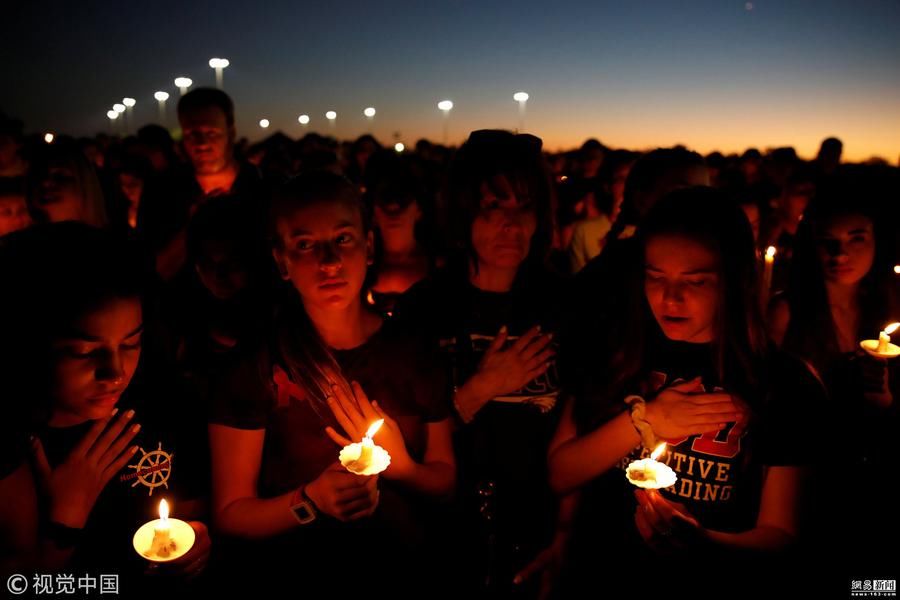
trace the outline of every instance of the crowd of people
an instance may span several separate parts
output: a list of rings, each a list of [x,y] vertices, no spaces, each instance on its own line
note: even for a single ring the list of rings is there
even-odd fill
[[[817,577],[843,591],[847,580],[895,573],[887,548],[900,531],[890,497],[900,361],[870,356],[859,347],[900,316],[897,224],[900,172],[884,163],[845,164],[839,139],[826,138],[816,159],[805,162],[790,148],[704,156],[680,146],[641,152],[607,147],[594,138],[571,152],[549,154],[536,136],[499,130],[474,131],[458,149],[422,142],[406,153],[384,148],[369,134],[346,144],[311,133],[296,141],[278,133],[254,145],[237,139],[233,101],[221,90],[199,88],[178,101],[179,142],[160,126],[147,124],[130,137],[37,139],[10,117],[0,121],[0,274],[3,284],[0,377],[4,406],[0,429],[0,561],[4,573],[118,573],[124,597],[254,590],[354,596],[514,598],[596,597],[622,590],[637,596],[683,590],[713,595]],[[134,531],[157,515],[162,497],[196,532],[192,550],[168,564],[149,563],[131,547]],[[350,473],[337,454],[383,418],[373,440],[391,455],[389,468],[372,477]],[[661,457],[679,479],[661,490],[638,489],[625,478],[625,468],[665,441]],[[144,477],[142,458],[155,452],[157,477]]]

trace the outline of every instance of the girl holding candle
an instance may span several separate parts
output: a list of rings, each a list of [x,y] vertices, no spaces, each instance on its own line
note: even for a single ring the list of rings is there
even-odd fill
[[[439,349],[450,377],[448,388],[456,418],[454,442],[460,477],[453,518],[449,523],[446,563],[456,565],[455,592],[504,596],[512,593],[535,594],[542,577],[547,583],[561,555],[558,551],[564,532],[556,532],[557,503],[546,482],[546,450],[558,416],[558,381],[555,367],[553,337],[558,326],[565,282],[547,269],[545,262],[553,231],[553,197],[538,138],[501,131],[474,131],[459,151],[450,171],[448,203],[457,253],[446,266],[412,288],[398,303],[395,317],[408,326],[427,333],[434,348]]]
[[[855,555],[860,565],[874,564],[881,557],[879,539],[889,539],[900,530],[894,511],[878,509],[879,503],[873,494],[865,494],[866,485],[894,467],[896,450],[893,446],[898,435],[897,398],[900,362],[871,357],[860,349],[859,342],[865,338],[877,339],[880,330],[900,316],[896,276],[892,272],[891,240],[874,202],[878,192],[840,178],[831,182],[811,204],[798,231],[787,292],[772,303],[769,325],[772,338],[786,350],[802,358],[815,369],[829,392],[827,429],[823,437],[842,440],[843,452],[829,463],[829,471],[821,483],[829,488],[820,507],[828,506],[820,517],[831,524],[827,538],[816,545],[820,548],[839,549],[845,541],[860,549]]]
[[[634,581],[628,577],[646,569],[660,578],[640,585],[660,584],[660,591],[712,581],[719,576],[728,577],[735,558],[761,556],[789,549],[797,534],[798,491],[804,454],[801,401],[814,403],[822,396],[817,382],[801,365],[769,351],[760,314],[756,257],[751,229],[741,209],[710,188],[688,188],[670,193],[649,211],[636,236],[643,266],[622,283],[631,299],[631,313],[622,316],[626,334],[612,355],[582,357],[593,362],[595,377],[568,400],[550,450],[550,482],[560,494],[582,489],[569,581],[579,586],[592,577],[599,557],[610,569],[605,580],[629,590]],[[669,465],[679,477],[674,486],[658,491],[633,490],[622,471],[653,441],[641,440],[649,436],[669,443],[660,461]],[[692,578],[690,569],[698,561],[703,563],[702,576]],[[670,555],[663,562],[654,558],[654,552]]]
[[[0,267],[8,293],[4,295],[4,343],[0,360],[8,418],[4,420],[4,468],[0,478],[0,540],[2,556],[15,556],[32,569],[53,571],[77,568],[110,568],[121,574],[123,589],[136,590],[136,577],[147,565],[131,550],[131,537],[139,525],[154,515],[160,494],[152,499],[128,467],[142,458],[139,450],[163,440],[169,453],[177,450],[165,415],[157,423],[151,406],[141,407],[145,432],[134,419],[136,410],[118,406],[137,368],[142,346],[141,268],[136,254],[108,233],[80,223],[69,222],[38,226],[6,241]],[[184,576],[197,576],[205,567],[210,547],[204,524],[193,521],[197,539],[194,549],[166,570]],[[185,515],[189,504],[177,477],[168,477],[166,493],[180,492],[180,514]],[[136,394],[129,394],[126,405],[135,405]],[[165,472],[172,476],[177,470],[171,462]]]
[[[271,213],[273,252],[282,279],[290,283],[279,310],[272,339],[255,351],[213,390],[214,406],[209,430],[212,450],[215,521],[222,532],[235,539],[233,557],[244,567],[251,563],[275,587],[293,573],[286,560],[303,565],[308,580],[341,582],[343,593],[357,585],[366,590],[411,585],[418,574],[427,525],[435,500],[452,492],[455,473],[442,379],[414,337],[402,332],[368,307],[360,296],[374,244],[368,217],[357,189],[342,177],[323,172],[301,176],[287,183],[274,197]],[[373,440],[391,453],[391,465],[382,475],[369,477],[349,473],[338,461],[339,448],[326,432],[361,440],[345,418],[367,426],[376,411],[386,421]],[[401,577],[399,564],[413,573]],[[370,404],[363,389],[377,401]],[[358,571],[362,578],[346,577]]]

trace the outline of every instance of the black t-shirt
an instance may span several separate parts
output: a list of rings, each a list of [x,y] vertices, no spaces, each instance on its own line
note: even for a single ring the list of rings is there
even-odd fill
[[[482,547],[488,538],[494,540],[492,552],[498,555],[495,566],[482,567],[504,576],[547,542],[555,521],[556,500],[548,487],[546,453],[558,419],[558,376],[553,358],[550,369],[515,392],[490,400],[468,424],[459,423],[454,440],[458,473],[457,515],[454,534],[460,537],[467,557],[479,560],[486,555]],[[398,302],[394,315],[404,326],[425,332],[435,347],[439,349],[450,386],[445,397],[451,399],[454,391],[472,376],[485,352],[503,325],[507,326],[511,343],[537,324],[546,332],[558,332],[561,304],[565,296],[565,281],[545,270],[522,275],[513,290],[507,293],[485,292],[471,285],[463,270],[450,266],[419,282]]]
[[[170,242],[175,235],[186,227],[190,220],[193,208],[207,199],[191,171],[184,171],[176,174],[162,181],[157,182],[158,188],[155,193],[139,206],[138,231],[151,252],[156,252]],[[250,218],[257,220],[255,227],[262,223],[267,206],[268,189],[257,168],[247,162],[238,162],[238,175],[227,194],[236,198],[248,207]]]
[[[668,500],[682,504],[705,528],[728,532],[745,531],[755,526],[761,496],[764,468],[771,466],[807,466],[814,461],[819,432],[817,414],[826,405],[823,387],[803,364],[776,352],[766,362],[764,390],[758,398],[742,398],[752,409],[750,418],[728,425],[720,432],[669,440],[665,453],[658,459],[671,467],[678,477],[676,485],[660,491]],[[575,579],[589,577],[590,565],[601,557],[626,569],[642,562],[658,565],[659,560],[640,537],[634,524],[635,488],[625,478],[625,469],[630,462],[650,454],[639,446],[615,467],[585,486],[576,522],[572,569],[581,570]],[[663,338],[652,341],[648,354],[648,367],[638,379],[628,386],[627,393],[651,399],[666,387],[701,377],[699,392],[738,392],[722,387],[717,377],[711,345],[674,342]],[[609,416],[627,410],[623,394],[618,407],[600,408],[599,414]],[[694,573],[679,567],[672,571],[693,582]],[[586,393],[577,402],[596,402]]]
[[[323,471],[337,461],[340,448],[324,433],[327,424],[342,432],[327,406],[315,407],[302,388],[291,380],[272,342],[249,352],[225,377],[213,383],[211,423],[247,430],[266,430],[258,487],[260,498],[282,495],[316,479]],[[420,556],[436,506],[431,502],[382,478],[379,482],[380,498],[378,509],[371,518],[344,524],[321,514],[313,525],[295,529],[277,537],[257,543],[237,542],[228,550],[239,564],[250,554],[271,581],[289,576],[290,571],[280,571],[276,565],[290,556],[305,567],[306,577],[324,581],[337,574],[342,556],[351,548],[374,547],[378,564],[408,563],[426,557]],[[446,385],[430,351],[416,338],[387,320],[365,344],[351,350],[331,351],[348,381],[358,381],[369,397],[399,424],[412,459],[422,461],[427,443],[427,424],[447,419]],[[399,569],[385,576],[388,581],[398,581]]]
[[[144,397],[130,387],[119,404],[119,415],[133,407],[136,412],[130,424],[141,423],[142,429],[131,443],[140,447],[121,471],[112,477],[101,493],[88,518],[80,541],[76,547],[71,560],[63,570],[67,573],[118,574],[120,594],[130,597],[141,597],[157,585],[169,590],[184,590],[189,585],[185,581],[145,577],[144,572],[149,563],[138,555],[133,547],[132,538],[137,529],[146,522],[159,518],[159,504],[164,497],[170,505],[171,517],[186,520],[207,520],[204,513],[186,514],[189,500],[192,510],[203,510],[208,477],[205,467],[205,448],[198,450],[195,441],[198,424],[178,411],[178,405],[164,396]],[[46,427],[33,434],[41,440],[51,468],[61,463],[94,423],[87,422],[80,425],[62,428]]]

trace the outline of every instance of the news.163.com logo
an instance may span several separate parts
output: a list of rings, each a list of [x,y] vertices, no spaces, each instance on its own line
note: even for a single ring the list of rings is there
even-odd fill
[[[893,598],[897,598],[896,587],[896,580],[879,580],[852,580],[850,586],[850,597],[872,597]]]

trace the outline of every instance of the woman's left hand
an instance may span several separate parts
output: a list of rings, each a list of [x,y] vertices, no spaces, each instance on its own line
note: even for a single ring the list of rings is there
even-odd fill
[[[383,419],[384,423],[372,439],[390,454],[391,464],[383,475],[389,479],[400,476],[412,467],[413,461],[408,452],[399,424],[384,412],[375,401],[370,401],[360,385],[355,381],[351,383],[352,396],[337,384],[332,384],[332,393],[327,399],[328,405],[341,427],[350,439],[341,435],[331,427],[326,427],[326,432],[336,444],[342,447],[361,440],[371,425],[379,419]]]
[[[147,574],[154,575],[163,575],[181,577],[188,581],[193,580],[205,570],[209,560],[211,548],[211,541],[207,527],[200,521],[188,521],[195,533],[195,542],[189,551],[183,556],[168,563],[153,563],[148,567]]]
[[[635,523],[639,532],[647,544],[656,551],[662,553],[682,552],[686,550],[701,550],[707,543],[705,530],[683,505],[666,500],[657,490],[647,490],[639,489],[634,492],[638,503],[635,514]]]

